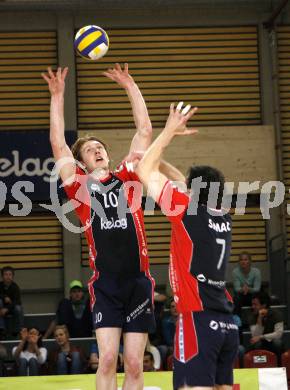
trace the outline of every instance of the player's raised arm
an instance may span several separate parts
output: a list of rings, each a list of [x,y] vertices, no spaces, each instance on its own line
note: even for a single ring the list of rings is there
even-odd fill
[[[182,103],[179,103],[176,108],[171,104],[170,109],[170,113],[165,126],[162,132],[150,146],[137,166],[136,171],[141,181],[148,190],[148,194],[153,197],[156,202],[159,198],[164,185],[168,179],[160,170],[160,163],[163,152],[175,135],[184,135],[195,134],[197,130],[187,128],[186,125],[187,121],[193,116],[197,109],[189,109],[192,107],[186,106],[182,111]]]
[[[139,88],[132,77],[129,73],[127,62],[124,66],[124,69],[121,68],[120,64],[116,63],[113,69],[109,69],[103,74],[107,77],[116,82],[123,88],[124,88],[129,98],[132,108],[136,129],[136,133],[133,138],[131,143],[130,152],[141,151],[145,151],[151,143],[152,135],[152,127],[145,102]]]
[[[51,96],[50,111],[50,142],[55,160],[61,164],[60,177],[68,184],[73,180],[76,168],[71,150],[66,143],[65,136],[64,107],[65,77],[66,78],[68,72],[68,68],[63,69],[59,67],[55,73],[54,73],[49,66],[48,72],[42,74],[43,79],[47,82]],[[69,161],[62,163],[61,158],[65,162],[66,157]]]

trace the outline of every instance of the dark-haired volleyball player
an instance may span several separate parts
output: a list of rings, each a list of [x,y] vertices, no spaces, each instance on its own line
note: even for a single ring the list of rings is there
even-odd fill
[[[59,68],[55,74],[50,68],[47,74],[42,75],[48,84],[51,95],[50,120],[50,139],[54,157],[61,165],[66,157],[70,161],[63,163],[60,173],[67,195],[75,204],[77,214],[83,226],[87,226],[86,233],[90,256],[90,266],[93,271],[93,278],[88,282],[99,354],[99,367],[97,373],[97,390],[113,390],[117,389],[116,368],[121,334],[123,331],[125,376],[123,389],[132,390],[143,390],[143,358],[148,332],[154,330],[154,317],[152,303],[154,281],[150,275],[141,203],[141,190],[137,197],[140,201],[139,205],[133,204],[134,192],[130,185],[126,186],[130,181],[138,181],[137,176],[128,170],[128,164],[124,163],[114,173],[109,170],[109,158],[106,145],[95,137],[87,137],[78,139],[70,151],[65,139],[64,110],[64,100],[65,80],[68,69]],[[144,100],[138,87],[128,72],[128,65],[122,70],[118,63],[104,74],[125,89],[130,100],[137,130],[131,144],[130,152],[145,151],[151,142],[152,128]],[[81,163],[81,168],[76,164],[75,159]]]
[[[223,215],[221,207],[224,184],[224,177],[217,169],[206,166],[191,166],[186,182],[188,191],[184,192],[177,189],[159,169],[160,159],[163,151],[176,134],[185,135],[195,132],[186,128],[186,123],[196,110],[188,111],[188,107],[181,111],[181,102],[176,109],[171,104],[170,113],[165,128],[148,149],[136,169],[137,174],[148,189],[149,194],[157,201],[169,219],[172,227],[170,269],[170,280],[179,316],[177,320],[174,348],[174,373],[173,377],[174,389],[212,389],[227,390],[232,389],[233,379],[233,364],[238,348],[238,330],[232,318],[232,300],[225,288],[225,271],[230,256],[232,220],[228,214]],[[217,198],[213,199],[209,196],[209,186],[211,182],[220,183]],[[192,180],[202,178],[202,184],[192,188]],[[200,189],[199,197],[197,202],[197,193]]]

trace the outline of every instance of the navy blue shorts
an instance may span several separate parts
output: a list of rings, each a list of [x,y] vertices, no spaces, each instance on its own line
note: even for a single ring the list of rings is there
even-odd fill
[[[95,329],[106,327],[115,327],[120,328],[125,332],[151,333],[155,331],[155,324],[153,302],[153,285],[150,279],[143,273],[137,275],[126,275],[110,274],[101,272],[98,279],[93,283],[95,299],[93,307],[93,321]]]
[[[180,387],[189,386],[212,387],[215,385],[233,385],[233,366],[238,350],[239,341],[238,328],[234,322],[231,314],[222,313],[211,311],[205,311],[203,312],[191,312],[180,314],[177,321],[174,347],[173,372],[173,380],[174,390]]]

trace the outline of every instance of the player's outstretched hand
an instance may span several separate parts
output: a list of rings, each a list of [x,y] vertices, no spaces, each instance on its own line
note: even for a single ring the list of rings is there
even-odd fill
[[[190,129],[186,127],[188,120],[194,115],[197,110],[197,107],[192,108],[189,104],[183,108],[183,102],[179,102],[175,109],[175,106],[173,102],[170,106],[170,112],[165,126],[164,131],[169,132],[174,135],[190,135],[194,134],[198,132],[198,130],[192,128]]]
[[[64,94],[65,86],[65,79],[67,75],[68,71],[68,67],[63,68],[59,67],[58,68],[56,72],[52,71],[51,67],[47,67],[47,73],[43,73],[41,74],[43,78],[47,83],[49,88],[49,90],[52,96],[55,95],[62,95]]]
[[[131,163],[133,163],[132,164],[134,171],[139,162],[143,157],[145,153],[144,151],[132,151],[125,157],[124,161]]]
[[[124,68],[123,70],[119,63],[116,63],[114,67],[115,68],[110,68],[105,72],[102,74],[104,75],[118,84],[123,88],[127,88],[134,84],[134,81],[131,75],[129,74],[128,65],[127,63],[124,64]]]

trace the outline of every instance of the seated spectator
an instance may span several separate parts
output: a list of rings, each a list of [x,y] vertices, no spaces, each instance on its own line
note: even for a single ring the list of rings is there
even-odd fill
[[[49,358],[49,369],[50,373],[59,375],[74,374],[80,374],[84,372],[85,356],[81,348],[77,347],[70,343],[68,328],[64,325],[57,325],[55,328],[54,335],[57,345],[57,347],[50,353]]]
[[[163,337],[165,344],[169,347],[173,347],[175,331],[176,323],[178,316],[177,310],[176,309],[176,305],[173,299],[172,299],[170,303],[170,311],[169,315],[165,316],[162,321],[162,325]]]
[[[96,342],[93,342],[90,349],[90,355],[87,367],[85,371],[88,374],[92,373],[96,373],[99,363],[99,356],[98,347]],[[124,371],[123,350],[122,339],[119,347],[119,351],[118,355],[117,362],[116,372],[124,372]]]
[[[167,299],[167,296],[164,294],[159,293],[156,291],[154,291],[154,302],[155,304],[159,302],[161,303],[165,303]]]
[[[155,371],[154,364],[154,358],[152,353],[148,351],[146,351],[144,352],[143,363],[143,371],[146,372],[150,372]]]
[[[0,343],[0,377],[1,377],[5,376],[6,372],[4,364],[5,359],[7,359],[7,351],[4,345]]]
[[[160,352],[157,347],[156,347],[153,345],[151,345],[149,340],[148,338],[145,350],[146,353],[146,351],[151,353],[153,357],[153,361],[154,369],[156,370],[160,370],[161,366],[161,356]]]
[[[119,373],[124,373],[124,363],[123,354],[119,352],[117,360],[117,365],[116,372]]]
[[[261,287],[261,274],[259,269],[252,267],[251,262],[251,255],[247,252],[242,252],[239,256],[239,266],[233,269],[232,275],[233,281],[234,301],[236,309],[236,312],[239,316],[241,313],[241,306],[251,306],[252,294],[260,291]]]
[[[162,344],[163,344],[162,333],[162,320],[164,311],[164,307],[165,303],[167,300],[167,296],[163,294],[159,293],[155,291],[154,294],[154,314],[155,318],[156,326],[154,333],[150,333],[149,336],[151,344],[155,345],[156,346]]]
[[[81,282],[77,280],[73,280],[70,284],[70,299],[65,298],[59,303],[57,311],[55,320],[52,321],[45,333],[44,338],[48,338],[54,331],[56,325],[66,325],[68,329],[71,338],[86,337],[92,337],[92,332],[93,328],[92,317],[90,306],[89,299],[85,299],[83,290],[83,286]]]
[[[243,362],[245,351],[245,347],[243,346],[242,327],[242,322],[240,317],[235,313],[235,309],[234,308],[233,315],[233,320],[234,322],[237,326],[239,330],[239,345],[238,349],[239,365],[241,367],[243,366]]]
[[[14,278],[15,272],[13,268],[9,266],[1,268],[2,281],[0,283],[0,334],[1,338],[5,338],[5,335],[10,334],[14,336],[19,334],[20,330],[23,326],[23,312],[21,304],[21,300],[20,289],[18,285],[14,282]],[[11,330],[8,324],[7,320],[8,316],[11,317]]]
[[[86,371],[87,374],[91,374],[96,373],[98,368],[99,362],[99,358],[97,353],[95,352],[91,352],[90,355],[87,368]]]
[[[251,345],[248,350],[259,349],[264,349],[276,353],[279,361],[283,348],[282,341],[284,326],[283,316],[281,312],[270,308],[270,297],[264,293],[259,293],[252,296],[252,312],[249,319],[250,330],[252,336],[250,341]]]
[[[38,329],[34,328],[26,329],[28,328],[23,328],[20,332],[21,339],[19,344],[12,349],[12,355],[15,359],[17,364],[19,376],[35,376],[39,375],[40,371],[40,367],[46,362],[47,356],[47,352],[46,348],[42,347],[42,339]]]

